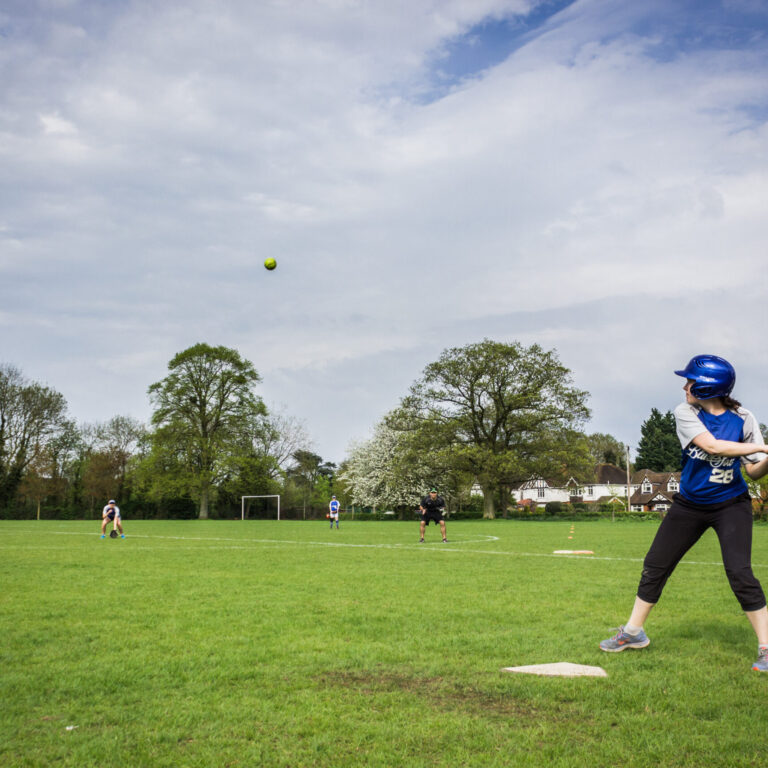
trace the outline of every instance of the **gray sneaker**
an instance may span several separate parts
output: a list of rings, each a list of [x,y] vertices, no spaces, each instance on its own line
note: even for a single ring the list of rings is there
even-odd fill
[[[766,672],[768,672],[768,647],[760,649],[758,658],[752,666],[752,670]]]
[[[639,649],[649,646],[650,640],[642,629],[637,635],[631,635],[625,632],[623,626],[618,628],[617,634],[610,638],[600,642],[600,649],[607,652],[620,652],[626,649],[634,648]]]

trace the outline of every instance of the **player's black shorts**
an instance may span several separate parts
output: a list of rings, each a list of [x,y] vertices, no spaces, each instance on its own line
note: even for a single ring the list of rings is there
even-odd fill
[[[428,527],[430,521],[434,521],[436,525],[444,521],[444,517],[440,511],[427,511],[422,514],[422,519]]]

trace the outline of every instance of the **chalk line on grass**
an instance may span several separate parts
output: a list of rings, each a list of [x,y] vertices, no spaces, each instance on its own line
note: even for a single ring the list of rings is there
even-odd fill
[[[434,545],[399,543],[364,543],[267,539],[258,539],[223,537],[196,537],[134,534],[121,541],[121,549],[128,551],[127,545],[124,549],[122,544],[128,544],[130,540],[143,539],[198,542],[233,542],[233,547],[215,547],[219,549],[248,549],[247,545],[306,546],[369,549],[391,549],[421,551],[427,553],[447,553],[474,554],[491,556],[529,558],[572,559],[584,562],[595,561],[643,563],[644,557],[620,557],[579,554],[557,554],[546,552],[509,551],[503,550],[459,548],[443,545],[437,540]],[[682,559],[679,565],[690,565],[723,567],[722,561],[698,561]],[[99,533],[70,531],[51,531],[49,535],[98,536]],[[24,530],[13,531],[11,535],[25,533],[40,536],[40,530]],[[25,548],[34,550],[35,546],[14,547],[0,545],[0,550]],[[753,563],[752,568],[768,568],[768,564]],[[500,537],[488,537],[488,541],[494,540],[501,541]],[[5,532],[0,531],[0,537]]]
[[[241,543],[246,542],[260,543],[303,544],[326,546],[351,547],[372,547],[399,548],[408,547],[425,549],[408,542],[380,543],[375,544],[343,542],[267,539],[253,539],[245,537],[210,537],[188,536],[174,536],[154,534],[131,534],[129,538],[134,539],[158,539],[196,541],[229,541]],[[450,542],[457,545],[481,543],[495,541],[499,541],[500,537],[489,535],[478,535],[464,541],[458,540]],[[47,531],[43,534],[52,535],[63,535],[93,537],[101,535],[97,532],[73,531]],[[0,535],[33,535],[40,536],[40,531],[32,529],[22,530],[17,530],[6,532],[0,531]],[[429,543],[439,543],[439,538],[434,541]]]
[[[560,555],[594,555],[594,551],[590,550],[556,550],[551,554]]]

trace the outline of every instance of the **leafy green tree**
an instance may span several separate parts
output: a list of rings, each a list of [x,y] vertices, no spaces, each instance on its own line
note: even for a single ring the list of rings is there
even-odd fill
[[[113,468],[114,486],[108,495],[117,499],[124,498],[129,462],[134,457],[146,438],[147,432],[145,425],[134,417],[119,415],[96,427],[97,449],[107,457]]]
[[[104,463],[100,458],[97,445],[98,441],[97,435],[98,425],[89,423],[85,423],[80,426],[76,455],[72,463],[72,474],[70,486],[70,491],[75,502],[87,507],[90,517],[95,516],[97,507],[103,506],[105,494],[108,499],[112,482],[110,477],[105,478],[102,470]]]
[[[160,509],[190,495],[197,486],[198,479],[195,473],[194,460],[194,453],[189,450],[190,446],[183,430],[168,426],[156,429],[150,434],[148,448],[130,472],[132,485],[141,497],[145,498]],[[199,515],[200,499],[198,498],[197,508]]]
[[[32,501],[36,505],[39,518],[43,504],[48,510],[58,515],[62,512],[70,516],[80,512],[73,500],[71,490],[78,449],[81,441],[80,432],[75,423],[69,420],[64,420],[58,433],[51,437],[27,469],[19,489],[19,495],[28,501]]]
[[[320,478],[325,478],[327,484],[323,486],[330,488],[336,469],[336,465],[330,462],[324,462],[322,457],[307,449],[301,449],[294,452],[293,457],[293,464],[288,468],[287,475],[288,479],[293,482],[300,492],[303,518],[306,517],[307,507],[312,508],[312,498]]]
[[[768,475],[756,480],[752,479],[742,468],[742,473],[747,484],[755,508],[755,514],[758,519],[766,519],[768,516]],[[760,424],[760,428],[764,439],[768,440],[768,427],[764,424]]]
[[[260,416],[238,441],[229,444],[223,475],[218,487],[218,502],[221,507],[229,506],[230,510],[239,511],[242,495],[265,494],[282,494],[284,505],[290,506],[294,488],[300,497],[300,503],[304,505],[304,489],[296,487],[302,482],[285,484],[286,473],[293,464],[296,451],[309,450],[310,441],[303,423],[281,411],[271,411],[267,414]]]
[[[626,467],[626,446],[615,438],[609,434],[599,433],[594,433],[587,436],[590,453],[596,464],[610,464],[625,469]]]
[[[752,479],[746,473],[742,473],[746,482],[756,510],[756,518],[763,520],[768,517],[768,475],[756,480]]]
[[[118,415],[102,423],[82,425],[80,429],[79,456],[73,463],[72,482],[74,496],[82,496],[92,515],[110,498],[115,498],[122,509],[127,509],[130,495],[129,488],[129,468],[137,461],[144,450],[149,436],[145,425],[134,417]]]
[[[636,469],[646,469],[659,472],[679,471],[681,467],[681,452],[680,445],[676,432],[676,425],[674,415],[670,410],[663,415],[657,408],[652,408],[650,416],[643,424],[641,428],[641,436],[638,446],[637,456],[634,463]]]
[[[92,512],[104,505],[109,498],[116,498],[124,508],[124,500],[121,494],[116,492],[118,483],[117,471],[113,457],[109,453],[99,450],[91,450],[88,454],[83,476],[83,488]]]
[[[11,505],[28,467],[37,461],[50,442],[65,429],[67,405],[63,395],[48,387],[26,380],[18,369],[3,363],[0,367],[0,510]]]
[[[592,463],[584,435],[577,429],[590,415],[586,405],[587,393],[573,386],[569,369],[563,366],[554,351],[545,351],[538,345],[525,347],[516,342],[507,344],[486,340],[482,342],[445,350],[437,361],[428,365],[402,402],[398,427],[414,431],[423,451],[443,453],[442,464],[475,477],[484,492],[484,517],[494,518],[500,491],[536,473],[550,477],[588,471]]]
[[[61,429],[48,443],[44,452],[46,470],[45,474],[50,480],[49,503],[53,503],[59,509],[66,508],[69,514],[81,514],[73,494],[73,485],[77,472],[77,459],[81,448],[82,438],[81,433],[74,421],[66,420],[61,424]]]
[[[310,499],[311,508],[323,509],[327,510],[333,492],[332,483],[332,478],[326,475],[320,474],[317,479]]]
[[[29,465],[25,474],[18,488],[19,495],[27,502],[31,501],[36,506],[36,517],[40,520],[41,514],[42,501],[48,496],[51,490],[51,480],[45,473],[46,459],[42,453],[36,460]]]
[[[175,490],[189,493],[199,501],[199,518],[206,519],[209,515],[209,506],[212,489],[225,471],[226,461],[234,445],[240,443],[266,413],[266,408],[253,389],[262,380],[251,362],[242,358],[236,350],[221,346],[213,347],[201,342],[177,354],[168,364],[170,373],[162,380],[149,386],[149,395],[154,407],[152,422],[157,428],[153,438],[154,457],[150,464],[155,470],[167,471],[166,479],[175,486]]]
[[[280,494],[282,489],[282,474],[276,457],[263,451],[261,439],[251,439],[249,434],[245,440],[231,443],[228,447],[227,455],[222,459],[222,477],[218,486],[218,506],[224,511],[227,506],[231,513],[239,514],[241,507],[241,497],[245,495],[268,494]],[[261,419],[253,426],[259,435],[263,429],[271,429],[271,425],[267,425]]]

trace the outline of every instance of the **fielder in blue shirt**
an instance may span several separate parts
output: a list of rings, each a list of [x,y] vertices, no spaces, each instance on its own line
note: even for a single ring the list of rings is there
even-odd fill
[[[691,359],[686,368],[674,372],[685,379],[685,401],[675,408],[676,430],[684,453],[680,486],[646,556],[634,606],[628,622],[615,636],[599,643],[602,651],[615,652],[646,647],[650,643],[643,626],[677,564],[708,528],[713,528],[719,540],[726,573],[730,586],[757,635],[758,657],[751,669],[768,673],[768,613],[764,591],[752,571],[751,560],[752,526],[752,502],[740,468],[753,480],[768,475],[768,450],[755,417],[730,395],[735,382],[735,371],[728,361],[713,355],[700,355]]]
[[[329,504],[329,510],[330,528],[333,529],[334,521],[335,520],[337,530],[339,527],[339,520],[340,504],[335,495],[333,495],[331,500]]]

